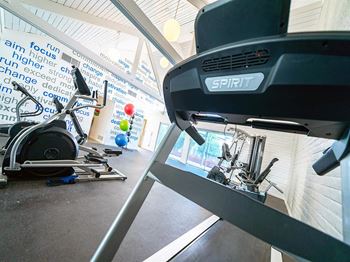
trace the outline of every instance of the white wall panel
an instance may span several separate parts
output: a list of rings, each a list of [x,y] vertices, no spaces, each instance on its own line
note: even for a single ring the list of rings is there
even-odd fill
[[[342,238],[342,222],[341,187],[340,168],[336,169],[324,176],[319,176],[312,170],[312,165],[322,154],[322,153],[333,141],[324,139],[320,139],[301,136],[298,139],[295,154],[295,160],[292,166],[292,173],[285,196],[287,206],[292,216],[301,220],[321,230],[338,238]]]

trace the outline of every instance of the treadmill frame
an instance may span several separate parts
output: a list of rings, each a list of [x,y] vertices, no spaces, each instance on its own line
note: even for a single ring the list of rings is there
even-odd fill
[[[350,246],[345,243],[302,222],[250,198],[240,192],[226,187],[220,184],[186,171],[170,166],[165,163],[171,151],[182,131],[173,122],[155,153],[149,165],[107,232],[90,261],[112,261],[122,242],[152,187],[155,181],[164,185],[248,233],[300,260],[305,259],[313,261],[347,261],[350,253]],[[344,240],[349,243],[349,227],[350,223],[349,208],[350,199],[348,196],[343,207],[348,212],[343,212],[344,227]],[[348,174],[350,170],[350,156],[342,159],[342,173]],[[345,183],[343,190],[350,188],[350,183]],[[345,175],[347,182],[350,182],[349,178]],[[345,196],[350,194],[347,189]]]

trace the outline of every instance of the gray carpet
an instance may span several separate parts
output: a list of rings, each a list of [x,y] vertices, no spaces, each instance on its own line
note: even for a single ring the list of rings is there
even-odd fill
[[[1,230],[0,255],[0,261],[88,261],[116,215],[120,209],[145,168],[151,156],[151,152],[145,151],[125,152],[121,157],[109,159],[113,167],[128,175],[126,182],[118,181],[90,182],[54,187],[47,187],[44,181],[16,181],[10,182],[8,188],[0,190],[0,226]],[[174,192],[156,183],[116,256],[114,261],[141,261],[154,253],[210,216],[210,213]],[[236,254],[232,251],[248,248],[254,251],[250,257],[249,261],[268,261],[269,255],[269,246],[255,239],[227,223],[222,223],[222,227],[212,232],[218,236],[223,235],[229,235],[230,242],[228,246],[236,246],[235,250],[223,248],[215,255],[218,261],[248,261],[241,253]],[[183,261],[192,260],[192,256],[181,259]],[[221,240],[216,237],[215,242]],[[214,261],[204,259],[200,261]]]

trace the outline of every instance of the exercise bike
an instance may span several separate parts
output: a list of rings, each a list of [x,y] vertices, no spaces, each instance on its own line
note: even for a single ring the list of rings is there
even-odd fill
[[[95,108],[102,109],[106,104],[108,83],[104,80],[104,89],[103,104],[87,104],[75,106],[78,99],[93,102],[97,101],[96,97],[91,97],[91,93],[85,81],[78,68],[73,67],[72,73],[73,81],[76,91],[74,95],[70,100],[65,107],[61,108],[57,113],[45,121],[41,123],[28,127],[20,131],[10,143],[5,153],[0,178],[0,184],[7,184],[7,177],[17,177],[21,178],[38,177],[58,177],[69,176],[75,174],[85,174],[89,177],[83,179],[91,180],[89,178],[98,180],[113,179],[125,180],[126,176],[113,169],[104,161],[92,161],[88,159],[82,160],[79,156],[79,150],[85,147],[79,147],[78,141],[71,133],[67,131],[65,117],[69,115],[77,129],[81,131],[81,127],[75,115],[76,111],[86,108]],[[95,150],[86,149],[92,153],[98,155]]]
[[[24,97],[16,104],[16,118],[17,122],[13,124],[6,124],[0,125],[0,136],[8,138],[4,146],[0,149],[0,154],[4,154],[6,150],[10,143],[17,134],[23,129],[34,125],[38,122],[30,121],[25,121],[21,119],[28,117],[32,117],[40,115],[43,111],[43,107],[41,103],[28,92],[24,87],[17,83],[18,82],[12,81],[13,90],[23,93]],[[22,112],[21,106],[24,106],[27,101],[32,101],[35,106],[35,111],[27,112]]]

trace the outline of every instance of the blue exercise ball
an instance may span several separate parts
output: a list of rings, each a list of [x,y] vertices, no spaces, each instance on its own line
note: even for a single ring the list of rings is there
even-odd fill
[[[115,141],[116,145],[120,146],[118,147],[123,147],[127,145],[127,138],[125,134],[119,134],[115,137]]]

